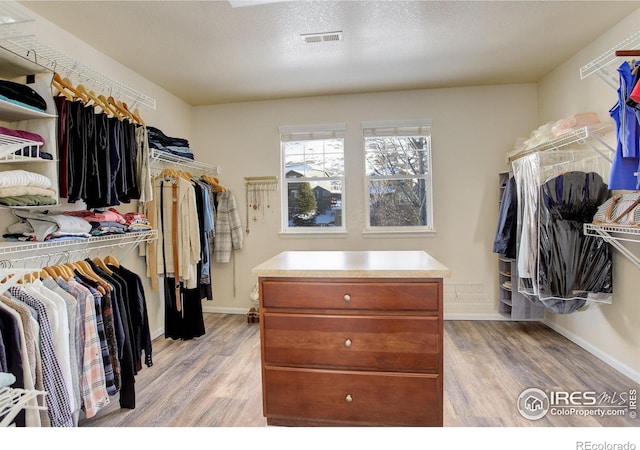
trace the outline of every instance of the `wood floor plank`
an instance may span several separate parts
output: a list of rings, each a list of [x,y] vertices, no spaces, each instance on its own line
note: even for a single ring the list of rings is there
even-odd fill
[[[445,321],[444,330],[444,426],[449,427],[537,427],[541,426],[566,427],[617,427],[640,426],[640,419],[621,417],[546,416],[539,420],[531,421],[521,416],[517,409],[517,398],[523,390],[533,387],[546,391],[557,390],[619,393],[639,386],[594,356],[541,323],[530,322],[468,321]],[[247,324],[245,316],[207,313],[205,317],[206,335],[190,341],[175,341],[160,337],[154,341],[154,365],[141,371],[136,378],[136,409],[120,409],[117,395],[111,398],[111,404],[91,419],[82,419],[80,425],[84,427],[265,427],[266,421],[262,414],[259,324]]]

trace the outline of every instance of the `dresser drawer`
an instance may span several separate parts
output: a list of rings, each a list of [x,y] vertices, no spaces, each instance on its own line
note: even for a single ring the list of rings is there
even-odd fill
[[[309,279],[299,280],[266,279],[261,282],[262,308],[329,309],[363,310],[426,311],[438,311],[442,284],[436,281],[431,282],[405,281],[368,281],[364,282]]]
[[[263,313],[263,355],[266,364],[363,369],[390,371],[439,371],[441,358],[440,319],[434,316],[361,316]]]
[[[308,420],[342,422],[353,424],[399,426],[442,426],[442,380],[438,374],[401,374],[385,373],[283,368],[266,366],[263,373],[264,399],[264,414],[268,417],[276,419],[303,419]]]

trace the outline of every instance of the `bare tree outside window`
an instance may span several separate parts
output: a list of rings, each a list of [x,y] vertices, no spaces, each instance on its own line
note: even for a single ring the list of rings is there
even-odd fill
[[[365,136],[365,149],[369,221],[368,226],[373,229],[415,229],[426,230],[432,228],[431,196],[431,165],[430,138],[429,134],[417,135],[376,135]]]

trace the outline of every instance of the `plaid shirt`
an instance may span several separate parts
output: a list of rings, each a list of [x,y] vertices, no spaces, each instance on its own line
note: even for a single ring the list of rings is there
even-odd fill
[[[229,263],[232,251],[241,249],[243,246],[243,231],[239,212],[237,208],[235,198],[229,190],[217,193],[218,205],[215,220],[214,257],[214,262],[221,263]]]
[[[105,374],[95,312],[95,301],[89,290],[74,280],[65,281],[58,277],[58,284],[77,299],[83,322],[83,344],[81,348],[82,353],[79,360],[83,364],[80,378],[81,394],[86,417],[91,419],[103,407],[110,403],[106,387]]]

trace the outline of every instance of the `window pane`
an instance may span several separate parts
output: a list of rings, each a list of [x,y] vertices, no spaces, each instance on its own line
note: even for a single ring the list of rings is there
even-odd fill
[[[339,177],[344,175],[344,144],[343,139],[320,139],[318,140],[311,140],[291,141],[283,142],[283,148],[285,171],[285,177],[290,178],[313,177]]]
[[[422,178],[400,179],[370,180],[368,186],[369,198],[370,226],[391,227],[428,226],[426,180]]]
[[[380,175],[384,176],[391,175],[421,175],[429,173],[428,145],[427,138],[423,137],[392,137],[371,137],[365,138],[366,160],[366,164],[367,176]]]
[[[343,189],[341,180],[327,180],[325,181],[317,181],[305,182],[287,181],[288,217],[288,227],[342,227],[342,211]]]

